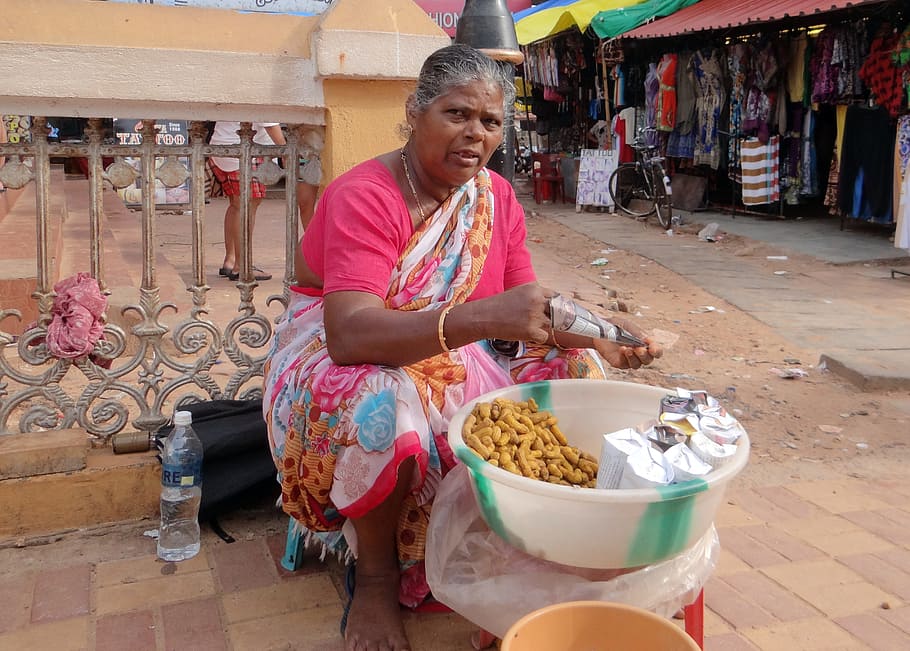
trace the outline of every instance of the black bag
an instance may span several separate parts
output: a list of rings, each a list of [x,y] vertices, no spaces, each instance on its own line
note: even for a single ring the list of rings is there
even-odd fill
[[[179,409],[191,412],[193,417],[192,425],[203,444],[202,491],[199,520],[204,521],[212,519],[238,506],[249,498],[271,493],[277,498],[279,491],[277,475],[268,440],[267,429],[262,413],[262,400],[218,400],[189,404]],[[158,430],[155,443],[160,451],[163,447],[164,441],[173,429],[172,424]]]

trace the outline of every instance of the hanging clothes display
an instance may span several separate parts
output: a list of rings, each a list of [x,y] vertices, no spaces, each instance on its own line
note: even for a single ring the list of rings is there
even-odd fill
[[[621,64],[617,64],[611,67],[610,75],[614,85],[613,88],[613,105],[616,107],[621,107],[626,106],[625,91],[625,75],[624,75]]]
[[[864,87],[858,71],[866,55],[867,45],[865,21],[857,21],[853,23],[827,26],[818,36],[813,46],[809,64],[811,79],[811,103],[834,103],[851,100],[864,94]]]
[[[820,31],[799,20],[774,30],[680,31],[674,40],[654,43],[680,43],[677,51],[646,46],[629,47],[620,66],[626,80],[626,102],[639,108],[638,125],[652,128],[645,140],[668,158],[666,167],[671,175],[686,169],[707,178],[714,197],[730,196],[734,202],[750,206],[779,203],[781,217],[786,206],[807,206],[806,216],[826,214],[890,225],[901,203],[904,174],[893,183],[880,183],[897,165],[882,162],[885,149],[895,158],[894,123],[910,110],[910,29],[904,12],[890,6],[888,13],[837,13],[837,19],[819,19],[825,26]],[[619,120],[617,129],[623,130],[627,122]],[[902,29],[892,28],[899,19]]]
[[[741,130],[744,135],[757,136],[763,143],[768,141],[771,133],[772,115],[775,99],[771,91],[777,84],[777,75],[779,68],[774,44],[768,40],[762,47],[752,50],[751,80],[746,93],[745,104],[743,108]]]
[[[801,32],[789,39],[788,46],[789,50],[786,77],[788,98],[790,102],[808,103],[807,90],[807,85],[809,50],[808,36],[805,32]]]
[[[738,159],[739,151],[738,141],[742,133],[742,123],[746,92],[746,81],[750,74],[751,47],[748,43],[738,42],[729,46],[727,54],[727,65],[730,84],[729,105],[729,125],[728,129],[730,136],[728,158],[729,166],[735,180],[738,180],[738,171],[739,163]]]
[[[892,222],[892,187],[882,179],[892,179],[894,158],[892,149],[895,138],[895,129],[887,109],[880,107],[870,109],[857,105],[848,106],[845,124],[838,194],[839,206],[843,212],[853,218],[883,223]]]
[[[899,115],[905,96],[901,73],[892,56],[898,44],[900,36],[889,24],[885,23],[881,27],[870,47],[869,53],[858,74],[862,80],[869,88],[877,104],[884,107],[894,119]]]
[[[698,93],[696,101],[697,128],[695,140],[693,161],[696,165],[704,164],[716,170],[720,164],[720,146],[718,130],[720,116],[726,97],[723,81],[723,70],[718,49],[713,48],[706,52],[699,50],[694,53],[691,64],[694,72]]]
[[[742,197],[744,205],[757,205],[777,202],[780,198],[779,189],[779,173],[778,166],[780,137],[775,135],[764,143],[757,137],[746,138],[742,141],[740,154],[742,185]]]
[[[592,64],[595,57],[592,43],[577,33],[570,32],[543,41],[522,46],[524,58],[524,80],[531,85],[531,107],[535,117],[533,127],[537,135],[528,142],[535,151],[560,152],[577,152],[587,145],[590,126],[599,119],[609,122],[604,100],[609,90],[601,84],[604,75],[599,74],[603,66]]]
[[[785,200],[788,205],[797,205],[800,200],[800,186],[802,150],[802,129],[804,122],[804,116],[807,110],[802,103],[788,102],[787,123],[788,127],[782,140],[781,149],[781,166],[780,171]]]
[[[660,131],[671,132],[676,124],[677,99],[676,80],[676,73],[678,61],[678,55],[671,53],[665,53],[661,58],[656,68],[659,85],[656,107],[656,128]]]
[[[614,142],[618,143],[618,149],[619,153],[618,158],[619,163],[633,162],[635,159],[635,154],[631,144],[635,137],[636,121],[636,109],[633,107],[627,107],[619,112],[614,119]]]
[[[818,182],[816,148],[814,136],[815,122],[815,111],[810,110],[805,112],[801,140],[800,163],[800,195],[807,197],[814,197],[818,195]]]
[[[670,157],[691,159],[694,155],[694,138],[696,89],[693,69],[691,67],[692,52],[686,51],[679,54],[676,69],[676,85],[677,107],[676,123],[668,139],[666,155]]]
[[[894,177],[895,196],[894,205],[896,205],[894,246],[903,249],[910,249],[910,114],[902,116],[898,121],[894,161],[895,168]]]
[[[828,177],[828,182],[825,196],[823,204],[829,208],[829,214],[840,217],[843,214],[839,207],[838,196],[840,165],[840,158],[843,145],[843,139],[847,110],[847,105],[838,105],[835,107],[836,113],[836,137],[832,154],[832,160]]]
[[[647,74],[644,81],[645,101],[645,125],[647,128],[645,135],[645,140],[648,145],[654,146],[658,143],[656,131],[657,125],[657,107],[658,97],[660,90],[660,80],[658,74],[656,63],[650,63]]]

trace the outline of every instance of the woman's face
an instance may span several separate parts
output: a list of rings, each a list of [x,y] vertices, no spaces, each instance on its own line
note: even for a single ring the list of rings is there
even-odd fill
[[[475,81],[452,89],[432,102],[424,112],[408,109],[408,122],[412,128],[411,147],[417,159],[413,164],[418,165],[422,182],[428,190],[442,198],[452,190],[468,181],[485,165],[502,140],[504,114],[502,89],[493,83]]]

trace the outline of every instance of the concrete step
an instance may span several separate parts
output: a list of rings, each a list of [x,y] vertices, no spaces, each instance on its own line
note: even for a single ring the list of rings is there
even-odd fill
[[[52,534],[109,523],[153,517],[157,514],[160,489],[160,465],[153,451],[129,454],[115,455],[110,448],[90,449],[88,443],[83,442],[84,469],[0,480],[0,544],[5,539],[23,540],[31,537]]]

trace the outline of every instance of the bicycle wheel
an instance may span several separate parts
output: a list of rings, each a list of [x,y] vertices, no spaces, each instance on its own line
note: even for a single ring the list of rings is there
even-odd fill
[[[646,217],[654,212],[655,206],[648,179],[646,179],[639,166],[632,164],[623,164],[616,168],[609,179],[608,188],[611,197],[617,208],[629,215],[636,217]]]
[[[670,181],[663,168],[660,164],[655,162],[651,166],[652,174],[652,184],[654,196],[654,204],[658,221],[663,228],[669,229],[672,223],[672,191]]]

